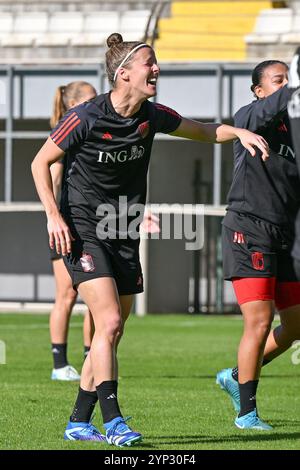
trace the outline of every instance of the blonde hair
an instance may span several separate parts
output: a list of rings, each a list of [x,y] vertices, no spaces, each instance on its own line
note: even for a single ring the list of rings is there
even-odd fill
[[[53,103],[53,111],[51,116],[50,121],[51,128],[54,128],[65,113],[70,109],[71,105],[70,106],[71,101],[78,102],[78,103],[84,100],[84,94],[85,96],[84,88],[88,86],[94,91],[96,96],[96,91],[93,86],[89,83],[84,81],[75,81],[70,83],[65,86],[59,86],[56,90]]]
[[[134,49],[138,50],[139,46],[142,47],[147,47],[151,48],[151,46],[139,41],[123,41],[122,35],[118,33],[112,33],[107,39],[107,45],[109,49],[106,53],[106,73],[109,81],[112,86],[116,85],[115,84],[115,75],[119,66],[120,67],[121,63],[124,67],[130,63],[136,52],[129,53]],[[127,55],[129,55],[127,59],[124,61]]]

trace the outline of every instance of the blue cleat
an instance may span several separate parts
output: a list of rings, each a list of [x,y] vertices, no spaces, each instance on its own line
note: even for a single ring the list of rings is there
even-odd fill
[[[267,431],[273,430],[272,426],[269,425],[263,421],[258,417],[256,409],[241,417],[237,417],[235,420],[235,425],[240,429],[254,429],[258,430]]]
[[[64,440],[70,440],[93,441],[106,441],[105,435],[102,435],[96,427],[90,423],[82,422],[73,422],[69,421],[66,428],[64,435]]]
[[[141,441],[143,436],[140,433],[132,431],[130,427],[126,423],[130,418],[117,417],[108,423],[105,423],[104,426],[106,430],[106,440],[108,444],[112,444],[121,447],[127,446],[131,446]]]
[[[235,411],[239,413],[240,411],[240,399],[239,386],[238,382],[233,379],[232,374],[232,369],[230,368],[226,368],[228,369],[224,369],[217,373],[216,380],[216,382],[221,388],[223,390],[229,395],[233,404]]]

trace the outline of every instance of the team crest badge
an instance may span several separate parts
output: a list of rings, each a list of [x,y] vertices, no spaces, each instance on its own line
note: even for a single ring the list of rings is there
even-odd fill
[[[141,135],[143,139],[146,138],[149,133],[150,128],[149,123],[149,121],[147,121],[142,123],[138,126],[138,130]]]
[[[91,255],[86,253],[82,253],[82,257],[80,259],[81,265],[84,272],[91,272],[95,271],[95,267],[92,256]]]
[[[254,269],[262,271],[263,269],[264,271],[264,258],[263,253],[259,252],[255,252],[251,254],[252,261],[252,265]]]

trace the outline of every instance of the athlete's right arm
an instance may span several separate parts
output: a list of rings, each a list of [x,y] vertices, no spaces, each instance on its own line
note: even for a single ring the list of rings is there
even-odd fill
[[[57,252],[65,255],[71,251],[71,242],[73,238],[69,229],[62,217],[60,213],[54,197],[50,167],[54,163],[63,157],[64,153],[53,141],[50,137],[48,139],[36,155],[31,166],[33,176],[37,191],[41,201],[44,206],[48,222],[49,244],[52,249],[55,247]]]
[[[54,196],[56,201],[58,201],[59,194],[61,190],[63,171],[63,162],[60,160],[51,165],[50,167],[50,171],[52,180],[53,190]]]

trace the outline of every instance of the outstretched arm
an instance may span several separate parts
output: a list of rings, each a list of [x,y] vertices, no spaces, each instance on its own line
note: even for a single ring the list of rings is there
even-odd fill
[[[45,209],[48,221],[49,244],[52,249],[56,246],[56,252],[65,255],[71,251],[71,246],[72,236],[68,227],[64,221],[60,213],[55,200],[50,170],[50,166],[63,157],[64,153],[49,137],[48,139],[37,154],[34,159],[31,166],[34,180],[38,194]]]
[[[191,120],[183,117],[181,122],[177,129],[170,134],[172,135],[202,142],[213,143],[223,143],[231,141],[237,138],[239,138],[243,146],[249,151],[252,156],[255,156],[256,152],[255,147],[259,149],[262,153],[262,159],[265,160],[269,157],[269,148],[267,143],[264,138],[245,129],[238,128],[223,124],[213,123],[203,123]]]

